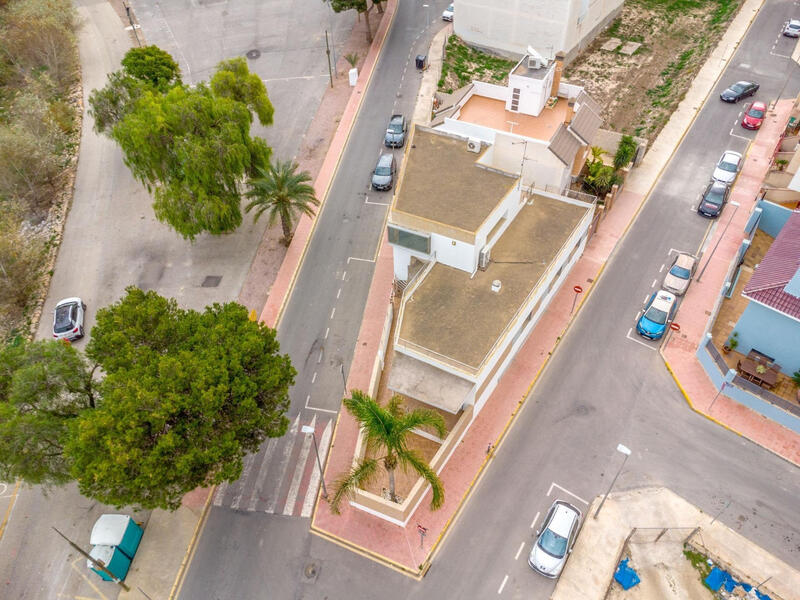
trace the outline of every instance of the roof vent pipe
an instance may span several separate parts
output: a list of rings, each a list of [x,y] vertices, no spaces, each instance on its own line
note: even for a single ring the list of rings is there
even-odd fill
[[[501,288],[501,281],[499,280],[493,280],[491,286],[491,290],[496,293],[500,293],[499,292]]]

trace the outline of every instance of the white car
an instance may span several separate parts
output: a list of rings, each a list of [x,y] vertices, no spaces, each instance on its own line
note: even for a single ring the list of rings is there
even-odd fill
[[[55,339],[71,341],[79,339],[84,336],[84,321],[86,306],[79,297],[72,297],[60,301],[56,306],[54,311],[53,336]]]
[[[784,36],[796,38],[800,37],[800,20],[792,19],[785,23],[782,33]]]
[[[742,155],[737,152],[727,150],[722,155],[715,168],[712,176],[713,180],[731,184],[736,178],[741,167],[742,159]]]
[[[442,12],[442,20],[452,22],[454,14],[454,4],[452,3]]]
[[[698,262],[694,256],[684,253],[679,253],[664,278],[662,288],[678,296],[685,293],[694,274]]]
[[[580,510],[565,501],[556,500],[548,512],[542,530],[537,532],[537,539],[529,555],[528,564],[532,569],[549,578],[555,578],[559,576],[570,553],[577,537],[581,516]]]

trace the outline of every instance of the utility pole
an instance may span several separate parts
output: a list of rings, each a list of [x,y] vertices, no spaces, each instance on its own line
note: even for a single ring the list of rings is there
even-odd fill
[[[126,11],[127,16],[132,30],[134,34],[138,46],[141,47],[141,42],[136,31],[136,27],[133,22],[129,5],[123,0],[123,5]]]
[[[331,62],[331,52],[328,40],[328,32],[329,31],[325,30],[326,50],[327,59],[328,63],[329,75],[330,83],[330,87],[333,88],[333,82]]]
[[[102,561],[97,560],[90,556],[90,554],[86,552],[57,529],[55,527],[51,526],[54,531],[68,542],[71,547],[90,561],[93,565],[111,578],[116,583],[126,591],[130,591],[130,587],[128,586],[108,569]]]

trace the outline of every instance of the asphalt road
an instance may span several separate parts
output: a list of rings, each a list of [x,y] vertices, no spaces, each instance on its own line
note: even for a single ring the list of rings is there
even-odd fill
[[[150,197],[131,175],[114,143],[93,133],[91,119],[85,115],[75,192],[37,337],[46,339],[51,336],[52,310],[59,299],[79,295],[88,305],[86,331],[91,330],[96,309],[116,301],[130,284],[176,298],[181,305],[200,309],[211,303],[236,300],[266,226],[266,219],[256,225],[248,217],[237,232],[224,236],[200,236],[193,245],[153,218]],[[250,67],[264,78],[275,109],[275,125],[258,130],[282,159],[295,155],[328,83],[323,30],[331,24],[337,40],[348,37],[353,15],[332,16],[329,8],[317,0],[246,2],[155,4],[157,16],[146,15],[147,3],[134,3],[148,43],[162,44],[176,56],[188,84],[207,78],[218,61],[260,48],[261,57],[250,62]],[[49,527],[56,526],[80,544],[87,544],[92,523],[107,508],[83,497],[71,486],[43,495],[41,488],[21,488],[0,543],[0,598],[116,597],[117,588],[89,575],[83,563]],[[118,16],[106,0],[79,0],[75,3],[84,27],[79,38],[85,103],[90,91],[105,84],[107,73],[117,69],[131,41]],[[0,482],[0,514],[4,515],[14,487]],[[207,276],[222,277],[216,287],[202,286]]]
[[[697,198],[723,149],[745,150],[754,135],[733,124],[743,107],[719,103],[715,95],[731,82],[752,77],[761,83],[760,100],[794,96],[800,88],[797,69],[786,61],[794,43],[778,36],[782,23],[792,14],[793,2],[784,0],[767,2],[636,221],[610,261],[602,277],[551,360],[511,431],[443,544],[426,578],[418,583],[308,534],[305,520],[212,512],[181,598],[269,597],[292,598],[390,598],[479,597],[546,598],[555,584],[531,572],[524,560],[532,542],[535,516],[543,514],[557,496],[581,505],[606,489],[622,458],[614,449],[621,441],[634,451],[617,483],[617,490],[655,484],[668,487],[792,565],[800,555],[800,533],[795,518],[800,482],[796,467],[690,411],[656,352],[656,346],[629,332],[645,299],[660,280],[660,267],[670,259],[670,249],[697,251],[710,228],[726,222],[733,207],[728,206],[719,222],[709,222],[694,213]],[[356,199],[359,186],[339,187],[345,171],[357,184],[361,173],[371,166],[370,151],[381,142],[377,133],[363,138],[364,130],[379,131],[391,96],[386,89],[381,110],[363,111],[342,161],[335,196],[324,213],[280,332],[301,373],[293,398],[293,411],[308,393],[316,406],[338,407],[338,365],[349,360],[365,293],[339,303],[335,319],[329,319],[332,301],[345,269],[348,294],[362,290],[364,277],[344,257],[371,257],[377,241],[370,228],[376,221]],[[326,368],[315,387],[304,382],[304,356],[310,356],[329,320],[342,337],[325,347]],[[402,32],[403,7],[364,106],[381,105],[378,90],[395,58],[392,40]],[[340,219],[330,222],[333,207],[341,205]],[[327,242],[322,254],[313,253],[319,239]],[[299,317],[307,332],[290,327]],[[354,238],[354,219],[363,235]]]

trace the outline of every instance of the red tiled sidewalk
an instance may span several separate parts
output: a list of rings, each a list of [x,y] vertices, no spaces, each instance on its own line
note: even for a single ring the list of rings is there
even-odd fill
[[[429,491],[404,529],[345,504],[341,508],[341,516],[333,515],[325,502],[318,503],[312,521],[312,531],[414,575],[423,574],[437,545],[488,461],[486,450],[489,445],[497,447],[522,404],[543,366],[568,326],[574,295],[573,286],[579,284],[588,292],[600,273],[608,257],[642,203],[643,196],[630,192],[623,192],[590,241],[582,257],[574,266],[569,276],[503,377],[500,383],[440,474],[446,491],[445,505],[435,512],[429,509]],[[367,389],[390,299],[393,271],[391,247],[384,241],[377,262],[349,376],[348,389]],[[330,487],[337,477],[351,467],[358,433],[357,422],[345,411],[341,411],[325,471],[325,480]],[[428,529],[421,549],[417,523]]]
[[[388,31],[396,12],[397,0],[388,0],[378,28],[374,35],[373,42],[361,68],[356,86],[353,89],[323,163],[314,182],[315,194],[323,202],[317,216],[322,212],[331,183],[361,104]],[[259,319],[271,327],[276,327],[291,290],[315,226],[317,219],[302,215],[295,230],[293,238],[270,290],[268,298]]]
[[[697,346],[703,339],[710,314],[713,310],[723,285],[730,265],[743,239],[743,229],[751,213],[774,151],[786,124],[794,100],[781,100],[764,123],[749,150],[742,170],[731,194],[731,200],[740,204],[700,282],[696,281],[690,287],[675,318],[681,327],[680,335],[669,340],[662,349],[662,356],[692,408],[698,412],[794,463],[800,465],[800,436],[778,424],[769,420],[722,394],[714,401],[717,391],[696,357]],[[725,229],[734,208],[729,204],[720,217],[720,225],[707,247],[712,249]],[[701,258],[700,268],[705,267],[706,256]]]

